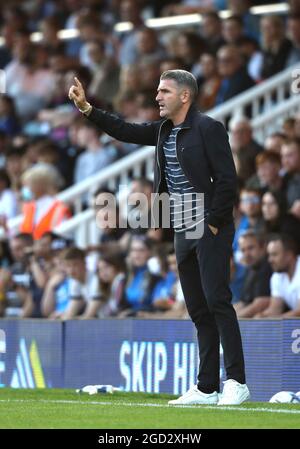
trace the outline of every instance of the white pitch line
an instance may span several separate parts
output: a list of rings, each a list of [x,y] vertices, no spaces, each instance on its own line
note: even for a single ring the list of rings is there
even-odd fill
[[[65,400],[26,399],[0,399],[0,403],[18,402],[21,403],[42,403],[65,404],[95,405],[105,405],[130,406],[148,407],[169,408],[167,409],[176,408],[199,409],[206,410],[206,409],[218,411],[226,411],[230,410],[232,411],[251,412],[274,413],[300,414],[300,409],[296,410],[280,409],[270,409],[265,407],[253,408],[247,408],[235,406],[210,406],[206,405],[202,407],[195,405],[184,405],[170,406],[167,404],[145,403],[126,402],[118,401],[87,401]]]

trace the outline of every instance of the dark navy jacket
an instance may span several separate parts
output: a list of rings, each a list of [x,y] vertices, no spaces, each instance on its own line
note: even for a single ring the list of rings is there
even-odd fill
[[[199,193],[204,193],[205,209],[209,212],[206,222],[218,228],[233,221],[232,212],[237,190],[237,177],[227,133],[224,127],[221,123],[198,111],[195,105],[192,105],[189,110],[180,130],[177,135],[176,150],[178,160],[187,178]],[[169,119],[140,124],[128,123],[114,115],[107,112],[93,107],[88,118],[99,126],[104,132],[121,141],[134,143],[142,145],[151,145],[156,146],[154,172],[154,192],[158,193],[167,192],[167,188],[164,175],[164,161],[163,144],[174,124]]]

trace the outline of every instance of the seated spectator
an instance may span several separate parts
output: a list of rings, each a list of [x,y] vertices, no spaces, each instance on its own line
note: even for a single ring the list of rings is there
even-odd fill
[[[252,129],[250,121],[244,117],[234,117],[229,121],[229,126],[231,146],[238,176],[243,183],[255,173],[255,157],[264,150],[255,140],[252,133]]]
[[[88,270],[86,264],[86,256],[85,251],[75,247],[66,249],[62,257],[65,272],[70,281],[69,286],[69,301],[67,309],[62,315],[62,319],[70,319],[75,317],[80,314],[91,301],[99,301],[101,297],[99,289],[99,283],[96,274]]]
[[[52,234],[53,238],[51,245],[51,252],[53,256],[53,266],[50,277],[46,285],[41,303],[41,309],[43,317],[54,319],[64,319],[65,314],[69,315],[70,299],[70,284],[71,282],[67,275],[64,264],[63,255],[66,248],[70,246],[71,242],[64,238],[57,235]]]
[[[14,99],[17,113],[21,120],[24,122],[34,117],[36,113],[50,101],[54,90],[55,81],[53,73],[47,68],[38,67],[38,47],[33,45],[30,41],[30,32],[18,31],[14,44],[13,51],[13,59],[5,68],[7,90],[7,94]]]
[[[248,230],[239,237],[239,246],[242,256],[242,264],[247,267],[247,270],[241,292],[240,300],[233,305],[239,318],[251,318],[268,307],[270,298],[270,279],[272,274],[272,270],[267,260],[266,246],[263,236],[251,230]]]
[[[206,44],[204,39],[196,33],[192,31],[187,30],[179,33],[177,37],[176,53],[175,56],[181,59],[184,63],[188,71],[192,72],[196,77],[199,75],[198,70],[197,62],[203,53],[206,49]]]
[[[148,266],[149,269],[152,274],[157,275],[161,277],[161,281],[159,281],[154,290],[153,295],[153,306],[154,312],[163,312],[172,309],[175,299],[174,295],[175,285],[177,282],[177,278],[175,274],[169,267],[167,256],[168,249],[165,244],[156,244],[154,251],[154,256],[148,260]]]
[[[200,30],[202,36],[205,40],[207,45],[207,50],[215,54],[216,54],[220,47],[225,44],[222,34],[222,20],[219,15],[216,11],[208,11],[202,15],[201,29]]]
[[[198,96],[197,103],[201,111],[206,111],[213,108],[216,100],[216,96],[220,86],[221,79],[218,73],[216,58],[214,55],[207,53],[203,53],[200,58],[201,76],[201,82]]]
[[[117,153],[116,148],[112,145],[105,146],[100,139],[102,132],[99,127],[89,121],[85,121],[80,127],[78,131],[78,145],[86,149],[76,158],[74,177],[74,182],[77,183],[96,173],[100,170],[111,164],[116,157]]]
[[[9,147],[6,153],[6,157],[5,168],[9,177],[11,188],[15,193],[19,200],[19,194],[21,190],[22,185],[21,181],[21,177],[23,172],[23,159],[25,148],[19,148]]]
[[[95,192],[94,197],[93,205],[96,216],[96,224],[101,233],[99,239],[99,244],[92,249],[106,252],[109,250],[122,250],[126,251],[128,245],[129,237],[125,224],[123,228],[120,218],[120,211],[116,196],[113,191],[101,187]]]
[[[166,250],[167,265],[164,270],[167,271],[167,276],[165,277],[165,281],[159,282],[155,290],[156,292],[160,293],[162,286],[166,283],[166,288],[164,292],[164,296],[161,298],[154,299],[153,306],[155,310],[151,312],[143,311],[138,313],[139,318],[170,319],[184,319],[188,318],[188,314],[179,278],[176,257],[173,246],[168,250]]]
[[[8,219],[14,218],[18,213],[19,207],[18,209],[18,204],[16,194],[10,187],[10,180],[7,171],[3,169],[0,169],[0,226],[5,226]]]
[[[28,252],[31,248],[33,243],[31,235],[27,234],[18,234],[9,241],[10,252],[14,263],[8,268],[0,270],[0,284],[1,310],[2,316],[9,317],[18,317],[23,318],[35,316],[40,316],[34,312],[36,312],[32,291],[37,287],[30,271]]]
[[[222,21],[222,35],[225,42],[225,45],[238,45],[241,39],[245,36],[243,20],[240,16],[235,15],[231,15],[231,16],[227,18]]]
[[[288,118],[284,120],[282,126],[282,130],[285,135],[287,140],[293,139],[297,137],[295,128],[296,126],[296,118],[292,117],[288,117]]]
[[[293,139],[284,143],[281,150],[281,156],[282,166],[285,171],[285,175],[284,179],[287,202],[289,210],[296,218],[300,219],[300,139]]]
[[[107,253],[100,256],[98,263],[98,265],[99,298],[95,298],[87,304],[85,311],[81,318],[85,319],[96,318],[94,317],[103,318],[117,316],[120,311],[120,305],[125,285],[125,262],[122,253]]]
[[[245,37],[241,38],[237,44],[238,47],[247,65],[248,74],[251,78],[257,82],[261,81],[261,73],[263,61],[263,55],[260,49],[258,42],[253,38],[245,36]]]
[[[88,55],[91,62],[89,66],[92,74],[92,79],[88,89],[88,94],[94,98],[96,98],[102,102],[104,101],[106,104],[111,105],[112,99],[117,93],[119,86],[119,80],[120,72],[115,60],[111,57],[107,56],[105,52],[105,45],[103,41],[93,40],[87,42],[86,46]]]
[[[291,13],[288,18],[288,34],[291,40],[292,46],[288,55],[288,57],[285,64],[285,67],[290,67],[300,62],[300,14],[292,13]]]
[[[262,198],[262,213],[265,227],[265,231],[269,234],[273,233],[286,234],[290,235],[294,239],[297,244],[298,254],[300,254],[300,220],[293,215],[287,211],[287,204],[286,199],[284,195],[281,191],[267,191]]]
[[[250,187],[254,188],[259,189],[263,192],[270,190],[280,190],[283,184],[283,180],[280,174],[281,168],[281,160],[280,156],[276,153],[271,151],[263,151],[257,155],[255,159],[256,167],[256,174],[246,181],[246,187]]]
[[[250,88],[254,86],[255,82],[248,74],[246,65],[243,63],[242,56],[238,48],[232,45],[225,45],[218,50],[217,57],[219,74],[223,78],[217,94],[215,106],[219,105]]]
[[[132,238],[129,249],[127,278],[124,292],[120,306],[123,310],[120,316],[134,316],[137,312],[142,310],[147,311],[152,311],[153,309],[154,290],[156,286],[161,279],[159,276],[151,274],[147,264],[152,254],[152,242],[147,237],[134,235]]]
[[[0,130],[5,132],[8,136],[13,136],[20,131],[20,127],[18,118],[16,113],[13,99],[7,95],[1,93],[0,98]]]
[[[262,42],[263,61],[261,73],[261,79],[269,78],[284,69],[288,57],[292,46],[291,42],[285,36],[285,27],[283,19],[279,16],[271,15],[261,17],[260,23]]]
[[[257,318],[267,318],[276,317],[287,318],[300,316],[300,256],[297,256],[297,251],[295,241],[288,236],[283,235],[275,235],[271,237],[267,247],[269,261],[274,272],[270,280],[271,297],[269,307],[262,312],[256,315]]]
[[[282,146],[285,143],[286,139],[285,134],[278,132],[272,134],[267,137],[264,143],[264,149],[267,151],[271,151],[276,153],[280,155]]]
[[[57,171],[53,166],[46,164],[38,164],[26,170],[22,177],[23,187],[23,199],[25,200],[23,204],[23,220],[20,226],[21,232],[30,233],[36,241],[46,232],[51,231],[71,216],[69,208],[54,196],[58,189],[58,185],[61,181],[61,177]]]

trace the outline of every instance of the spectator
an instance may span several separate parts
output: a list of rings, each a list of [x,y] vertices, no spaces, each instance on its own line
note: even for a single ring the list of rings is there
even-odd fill
[[[173,57],[170,56],[163,59],[160,63],[160,72],[161,74],[166,71],[171,70],[181,69],[185,71],[186,67],[183,60],[182,59],[175,56]]]
[[[61,179],[56,169],[50,165],[46,164],[38,164],[33,167],[25,171],[22,177],[23,187],[23,198],[25,201],[23,205],[23,220],[20,226],[20,231],[32,234],[35,240],[40,238],[46,231],[51,231],[57,226],[70,217],[70,212],[67,206],[55,198],[54,194],[57,192]]]
[[[287,140],[293,139],[296,137],[297,137],[295,132],[296,122],[296,118],[292,117],[287,117],[289,118],[285,119],[282,125],[282,130]]]
[[[33,243],[31,235],[27,234],[18,234],[10,240],[9,245],[13,263],[8,269],[0,269],[0,297],[2,298],[0,307],[2,316],[9,317],[17,317],[24,318],[33,316],[35,307],[31,290],[35,287],[33,278],[30,272],[26,250],[30,249]]]
[[[63,255],[64,268],[70,281],[69,288],[69,302],[67,310],[62,314],[62,319],[70,319],[80,314],[89,303],[90,302],[100,300],[101,296],[99,290],[98,280],[96,274],[89,271],[86,265],[85,252],[77,247],[72,247],[67,249],[66,249]]]
[[[214,107],[216,99],[217,93],[219,89],[221,83],[221,79],[218,73],[216,57],[214,55],[207,53],[203,53],[200,59],[200,64],[202,77],[197,102],[199,106],[201,111],[206,111]]]
[[[7,94],[14,99],[17,113],[21,120],[24,122],[34,117],[37,112],[51,100],[54,89],[54,75],[49,69],[38,67],[37,48],[31,44],[29,32],[22,31],[17,34],[13,49],[13,59],[5,68],[7,90]]]
[[[132,64],[136,61],[137,55],[137,33],[139,29],[143,26],[143,21],[141,17],[141,6],[139,2],[135,0],[121,0],[120,5],[120,20],[126,22],[131,22],[133,26],[132,30],[119,36],[120,45],[119,52],[119,62],[120,66]]]
[[[258,43],[255,39],[250,37],[245,36],[238,40],[240,41],[237,44],[237,45],[247,65],[248,74],[254,81],[259,82],[261,81],[261,75],[263,60],[263,55],[261,51]]]
[[[137,236],[137,235],[132,238],[129,250],[128,263],[128,271],[124,293],[120,306],[123,310],[121,316],[134,316],[137,312],[142,310],[149,311],[153,310],[153,295],[155,287],[161,278],[159,276],[151,274],[147,265],[148,262],[152,254],[152,243],[146,236]]]
[[[19,148],[9,147],[6,154],[6,159],[5,168],[9,177],[11,188],[18,196],[22,186],[21,181],[21,176],[23,172],[23,162],[24,148],[17,149]]]
[[[140,80],[140,86],[141,90],[156,90],[157,84],[159,80],[160,74],[160,60],[153,56],[145,56],[139,61],[138,66],[140,71],[143,75]]]
[[[264,147],[266,151],[271,151],[276,153],[280,155],[282,146],[286,139],[285,135],[279,132],[277,132],[272,134],[267,137],[264,143]]]
[[[176,54],[175,56],[181,59],[184,63],[188,71],[191,71],[197,78],[197,62],[202,54],[206,49],[206,44],[204,39],[193,31],[184,31],[179,33],[177,37]]]
[[[280,157],[277,153],[270,151],[262,151],[257,155],[255,159],[256,167],[256,174],[251,177],[246,183],[246,187],[251,187],[259,189],[263,192],[267,190],[272,190],[276,191],[281,189],[283,184],[282,176],[280,175],[281,165],[281,161]]]
[[[232,45],[225,45],[218,50],[217,57],[219,73],[222,77],[222,81],[217,96],[215,105],[221,104],[238,94],[254,86],[254,80],[247,74],[247,67],[243,64],[242,57],[238,49]]]
[[[113,145],[104,146],[100,139],[102,133],[96,125],[86,120],[80,127],[78,134],[78,142],[79,146],[85,148],[85,149],[78,157],[75,165],[74,182],[77,183],[87,178],[112,163],[117,155],[116,149]]]
[[[224,45],[225,42],[222,36],[222,21],[219,15],[216,11],[210,11],[202,14],[201,31],[201,36],[205,39],[207,46],[207,50],[215,54],[216,54],[220,47]]]
[[[300,139],[293,139],[289,141],[282,145],[281,154],[282,165],[285,172],[285,182],[286,188],[285,188],[288,206],[290,208],[290,212],[298,218],[300,219]]]
[[[162,60],[166,57],[166,53],[163,47],[160,43],[155,29],[144,26],[140,28],[137,32],[136,40],[137,56],[135,63],[136,63],[142,58],[146,56],[150,56],[158,60]]]
[[[90,60],[90,64],[89,67],[92,73],[92,79],[88,89],[88,94],[108,104],[112,104],[112,99],[117,93],[119,85],[119,78],[120,72],[115,60],[111,57],[107,56],[105,52],[105,45],[103,41],[95,40],[87,41],[86,47],[88,56]]]
[[[276,235],[271,237],[267,247],[268,254],[270,263],[274,272],[270,280],[271,297],[269,307],[256,316],[262,318],[279,317],[283,318],[300,317],[300,256],[297,256],[297,252],[295,242],[289,236],[281,235]]]
[[[261,78],[264,79],[271,77],[284,69],[286,62],[292,46],[290,41],[285,36],[285,28],[283,20],[280,16],[263,16],[260,22],[262,41],[263,61],[261,74]]]
[[[267,260],[267,257],[265,241],[262,235],[256,233],[252,230],[248,230],[239,237],[239,246],[242,256],[242,262],[247,268],[246,274],[242,288],[240,299],[234,306],[237,313],[238,318],[251,318],[268,307],[270,298],[270,280],[272,273],[271,268]]]
[[[238,45],[240,40],[245,36],[244,32],[243,21],[241,17],[232,15],[226,19],[223,20],[222,25],[222,35],[225,42],[225,45]]]
[[[235,162],[238,176],[243,183],[255,173],[255,157],[264,149],[253,139],[252,129],[250,121],[244,117],[233,117],[229,123],[231,146]]]
[[[101,255],[98,264],[99,296],[100,297],[89,302],[84,313],[80,318],[88,319],[97,317],[102,318],[117,316],[120,311],[120,304],[125,285],[125,264],[122,253],[110,253]]]
[[[55,235],[51,243],[51,251],[53,255],[53,267],[51,274],[44,291],[41,304],[42,315],[47,318],[56,319],[61,319],[65,317],[65,314],[69,314],[70,300],[70,280],[67,276],[63,258],[66,248],[70,246],[70,241],[57,235]]]
[[[300,220],[293,215],[287,211],[287,204],[286,199],[284,195],[281,191],[267,191],[262,198],[262,213],[265,225],[265,229],[268,234],[275,233],[284,234],[288,234],[294,239],[297,244],[298,250],[298,254],[300,254]]]
[[[288,20],[288,34],[291,40],[292,46],[288,55],[288,57],[285,64],[285,67],[290,67],[294,65],[300,61],[300,15],[299,13],[297,14],[290,14]]]
[[[20,131],[20,127],[18,118],[16,113],[13,99],[7,95],[1,93],[0,100],[0,130],[5,132],[8,136],[13,136]]]
[[[15,217],[18,213],[18,207],[17,198],[15,193],[10,187],[10,180],[7,171],[3,169],[0,169],[0,226],[5,224],[8,219]]]

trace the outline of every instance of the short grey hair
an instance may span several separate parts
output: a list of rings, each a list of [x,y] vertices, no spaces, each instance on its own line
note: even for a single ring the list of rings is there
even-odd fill
[[[198,93],[198,87],[196,79],[193,74],[185,70],[177,69],[173,70],[168,70],[162,73],[160,80],[170,79],[175,81],[178,85],[178,86],[187,87],[191,94],[192,100],[193,101],[195,101]]]

